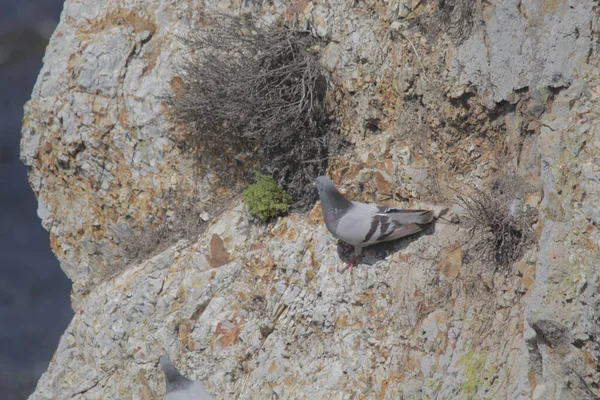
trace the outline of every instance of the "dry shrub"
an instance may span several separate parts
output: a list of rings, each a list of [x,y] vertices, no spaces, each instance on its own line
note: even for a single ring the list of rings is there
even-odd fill
[[[310,188],[314,177],[324,173],[334,131],[325,103],[326,81],[321,71],[319,41],[308,32],[272,25],[266,25],[252,18],[218,15],[211,22],[208,30],[193,30],[191,38],[182,40],[189,51],[176,72],[180,76],[179,86],[165,99],[174,116],[191,129],[178,141],[213,161],[211,167],[223,166],[225,171],[241,167],[258,169],[273,177],[292,195],[295,208],[305,208],[316,200],[316,192]]]
[[[181,239],[192,239],[199,236],[204,230],[206,223],[201,217],[202,210],[197,208],[191,204],[184,204],[176,208],[165,217],[166,221],[156,224],[149,224],[138,229],[127,230],[118,234],[119,244],[122,246],[125,263],[129,264],[142,261],[151,257],[163,251],[167,248]]]
[[[433,13],[423,15],[415,19],[417,25],[430,39],[434,39],[438,37],[442,34],[446,34],[455,44],[460,44],[469,37],[474,26],[480,18],[481,12],[481,0],[438,0],[434,8]]]
[[[96,277],[94,281],[105,281],[119,274],[129,266],[146,260],[162,252],[180,240],[185,239],[193,241],[203,233],[211,219],[215,217],[220,211],[226,208],[227,204],[215,205],[207,204],[201,197],[199,191],[184,191],[180,189],[172,189],[165,195],[164,204],[168,204],[169,208],[157,213],[147,220],[133,226],[121,225],[113,228],[114,239],[119,247],[120,261],[110,265],[100,271],[100,276]]]
[[[477,189],[472,189],[471,194],[456,194],[457,203],[463,208],[465,213],[460,222],[470,230],[468,256],[479,260],[493,263],[498,267],[506,267],[521,258],[529,247],[534,243],[535,233],[532,225],[537,221],[537,211],[528,206],[523,206],[522,200],[527,192],[527,187],[522,178],[516,175],[508,175],[500,179],[494,184],[490,193]]]

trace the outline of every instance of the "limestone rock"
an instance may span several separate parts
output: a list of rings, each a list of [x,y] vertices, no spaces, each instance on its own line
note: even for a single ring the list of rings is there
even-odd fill
[[[481,92],[488,92],[489,101],[498,102],[507,99],[513,90],[530,87],[538,89],[548,86],[557,87],[567,87],[585,71],[589,69],[588,58],[593,45],[592,27],[595,22],[592,3],[583,1],[549,3],[542,0],[523,3],[516,0],[508,0],[484,6],[483,14],[483,27],[475,33],[458,48],[453,71],[460,81],[475,84]]]
[[[405,13],[387,2],[241,2],[205,1],[164,2],[67,0],[23,121],[22,158],[29,168],[31,184],[39,199],[39,218],[50,233],[52,248],[74,285],[73,302],[76,314],[31,399],[71,398],[158,399],[163,395],[164,379],[157,365],[159,354],[170,354],[187,377],[204,382],[216,399],[321,398],[516,398],[595,398],[599,396],[600,257],[599,80],[596,68],[598,27],[588,2],[561,3],[500,1],[484,8],[484,25],[457,47],[444,37],[431,40],[405,20],[395,23]],[[173,146],[166,132],[176,129],[159,99],[174,78],[172,70],[183,50],[177,36],[186,37],[192,26],[214,12],[251,12],[264,18],[310,29],[325,40],[323,62],[332,86],[330,95],[339,112],[341,131],[353,146],[348,154],[332,156],[328,172],[344,194],[362,201],[450,210],[422,235],[365,250],[363,261],[352,273],[339,274],[337,244],[323,225],[318,204],[307,214],[292,214],[265,226],[252,223],[243,204],[236,202],[222,214],[207,212],[209,228],[199,237],[187,237],[156,255],[127,268],[110,280],[94,281],[93,276],[119,259],[119,245],[113,236],[113,226],[134,226],[171,207],[166,192],[175,185],[200,192],[207,204],[223,186],[211,172],[195,173],[194,157]],[[468,260],[469,232],[460,225],[460,209],[452,200],[457,191],[473,186],[485,188],[505,169],[516,171],[532,188],[521,201],[537,212],[538,246],[509,268],[497,271],[485,262]],[[411,2],[414,14],[425,17],[436,10],[421,2]]]

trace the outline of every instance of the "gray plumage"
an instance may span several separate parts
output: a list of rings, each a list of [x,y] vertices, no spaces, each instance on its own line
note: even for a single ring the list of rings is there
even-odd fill
[[[357,257],[361,252],[363,247],[369,246],[378,243],[397,239],[420,232],[423,228],[421,225],[430,223],[434,216],[432,211],[424,210],[406,210],[383,206],[372,205],[348,200],[341,195],[332,181],[323,175],[315,179],[315,186],[319,193],[324,220],[329,231],[337,238],[354,246]]]
[[[172,364],[168,356],[164,355],[159,358],[160,365],[165,375],[166,387],[166,391],[165,400],[212,400],[211,396],[207,391],[205,387],[202,383],[191,380],[183,376]]]

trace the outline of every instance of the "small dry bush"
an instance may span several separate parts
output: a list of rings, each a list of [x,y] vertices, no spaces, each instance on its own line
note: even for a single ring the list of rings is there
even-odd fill
[[[480,18],[481,12],[481,0],[438,0],[434,6],[433,13],[420,16],[415,21],[420,30],[427,35],[430,39],[434,39],[445,33],[455,44],[460,44],[469,37],[474,26]]]
[[[226,205],[217,206],[208,204],[202,200],[200,194],[196,191],[189,192],[178,189],[169,191],[165,196],[164,203],[170,207],[154,215],[150,219],[133,226],[123,226],[113,228],[114,239],[119,247],[120,261],[113,264],[103,269],[97,280],[102,281],[110,279],[123,271],[129,266],[148,259],[161,252],[182,239],[188,239],[192,241],[203,233],[208,225],[210,218],[214,218],[218,212],[226,207]]]
[[[506,267],[521,258],[529,247],[534,244],[535,234],[532,225],[537,221],[537,211],[527,206],[523,207],[522,201],[527,191],[527,186],[520,177],[513,175],[504,177],[494,184],[490,193],[477,189],[472,189],[471,194],[456,194],[456,200],[465,212],[460,222],[470,230],[468,256],[483,261],[491,262],[498,267]]]
[[[207,222],[203,220],[200,215],[202,211],[190,204],[186,204],[176,208],[173,212],[168,214],[162,223],[154,224],[149,224],[136,230],[132,229],[119,236],[121,246],[122,246],[125,263],[129,264],[141,261],[149,258],[163,251],[171,245],[182,239],[191,239],[200,235],[203,231]]]
[[[263,24],[252,18],[218,15],[211,21],[209,30],[195,30],[191,38],[182,40],[189,52],[176,72],[180,76],[179,84],[166,99],[174,116],[191,129],[179,141],[204,157],[212,159],[211,167],[223,166],[225,171],[242,167],[256,169],[274,177],[292,196],[295,208],[304,208],[314,202],[317,193],[309,188],[314,178],[324,173],[334,134],[334,126],[325,105],[326,81],[321,71],[319,42],[310,33],[279,26]]]

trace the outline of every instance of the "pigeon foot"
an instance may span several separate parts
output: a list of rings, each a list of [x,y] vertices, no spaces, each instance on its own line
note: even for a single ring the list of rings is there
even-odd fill
[[[352,268],[356,263],[360,255],[356,255],[342,270],[341,272],[343,273],[344,272],[348,269],[352,269]]]

